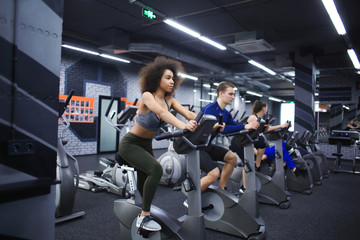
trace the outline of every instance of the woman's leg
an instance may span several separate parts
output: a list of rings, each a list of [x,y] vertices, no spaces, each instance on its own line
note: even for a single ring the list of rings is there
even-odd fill
[[[162,167],[152,155],[142,147],[135,144],[124,143],[122,142],[119,149],[121,157],[126,161],[135,167],[138,171],[138,188],[143,198],[142,206],[142,210],[147,213],[150,211],[150,207],[157,187],[162,175],[163,171]]]
[[[263,156],[265,152],[265,148],[259,148],[258,150],[257,148],[256,161],[256,167],[260,167],[262,159],[263,159]]]

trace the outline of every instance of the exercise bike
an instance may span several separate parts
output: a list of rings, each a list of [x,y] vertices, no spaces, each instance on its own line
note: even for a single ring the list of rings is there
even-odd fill
[[[274,205],[284,209],[290,208],[290,203],[291,195],[286,189],[285,184],[285,180],[283,164],[282,142],[281,141],[282,133],[288,129],[280,129],[278,130],[274,130],[270,132],[266,132],[264,133],[270,135],[270,139],[277,145],[276,150],[281,146],[277,153],[275,173],[270,176],[261,172],[256,171],[257,190],[259,202]],[[232,141],[232,149],[237,152],[238,155],[242,156],[241,140],[239,140],[237,136]],[[242,172],[240,168],[235,168],[231,178],[237,183],[240,184],[241,180]],[[259,117],[260,126],[258,129],[258,133],[261,133],[264,129],[265,125],[269,124],[269,119],[265,121]]]
[[[312,193],[313,183],[312,175],[311,174],[310,169],[307,162],[303,159],[296,144],[298,141],[298,132],[296,131],[290,135],[286,141],[286,149],[288,150],[291,157],[296,166],[307,170],[298,176],[296,176],[290,171],[285,171],[286,179],[286,186],[289,191],[299,192],[308,195]]]
[[[320,167],[321,158],[312,154],[305,150],[307,146],[306,141],[306,140],[309,136],[310,132],[309,131],[305,131],[295,144],[296,144],[296,147],[295,147],[298,151],[295,152],[298,158],[300,156],[304,159],[307,164],[311,174],[312,175],[313,183],[318,186],[322,184],[323,175],[322,172],[321,165]]]
[[[99,163],[106,168],[102,171],[88,171],[80,175],[79,187],[86,190],[90,190],[94,192],[107,191],[128,198],[129,194],[127,190],[128,186],[128,181],[126,173],[126,169],[123,169],[121,165],[117,162],[120,157],[119,153],[116,153],[115,160],[107,158],[100,158]],[[131,123],[133,119],[136,114],[138,108],[136,106],[137,98],[132,106],[127,106],[127,108],[119,113],[117,119],[117,123],[113,123],[113,119],[115,115],[115,111],[110,118],[109,114],[111,109],[114,101],[113,97],[106,111],[105,116],[106,121],[121,134],[122,128],[125,128],[125,132],[129,132]]]
[[[260,180],[261,184],[258,194],[260,203],[264,203],[278,206],[283,209],[286,209],[290,207],[291,194],[287,191],[285,181],[285,176],[283,162],[283,152],[282,139],[283,135],[289,128],[285,128],[281,129],[278,129],[266,132],[264,134],[269,142],[271,144],[275,145],[275,171],[269,179],[267,175],[257,171],[257,176]]]
[[[82,217],[86,212],[82,211],[76,213],[72,213],[73,208],[77,189],[79,182],[79,170],[78,163],[77,159],[68,153],[67,152],[64,146],[68,143],[64,138],[64,134],[70,126],[69,120],[65,117],[63,117],[66,124],[61,134],[58,138],[57,149],[57,165],[56,172],[57,180],[61,181],[56,186],[56,201],[55,203],[56,207],[55,216],[56,218],[55,223],[58,223],[74,219],[75,218]],[[73,89],[69,94],[65,102],[59,102],[59,113],[58,118],[60,119],[64,113],[74,93]],[[75,174],[69,163],[69,159],[74,162]]]
[[[186,155],[182,154],[178,154],[175,150],[173,146],[173,139],[169,139],[169,143],[167,152],[163,153],[157,160],[163,169],[163,174],[160,181],[160,184],[171,187],[175,190],[181,190],[181,183],[184,179],[184,174],[186,171]],[[166,127],[169,132],[173,132],[175,129],[175,127],[167,123]],[[193,111],[194,105],[191,106],[186,104],[181,105],[189,108],[189,111]],[[177,113],[173,108],[170,112],[176,117]],[[168,132],[162,128],[160,130],[164,132]],[[179,119],[182,120],[184,119]]]
[[[169,139],[175,137],[174,142],[174,147],[177,152],[183,154],[187,154],[186,164],[187,168],[186,177],[182,185],[182,191],[187,197],[189,202],[188,210],[188,214],[178,219],[174,218],[166,212],[153,205],[151,207],[151,214],[161,226],[163,230],[156,232],[150,232],[136,228],[136,218],[141,212],[139,192],[136,189],[134,174],[135,169],[127,165],[130,187],[131,198],[126,200],[124,199],[115,200],[114,205],[114,212],[120,223],[120,230],[122,239],[143,239],[143,237],[151,239],[194,239],[201,240],[206,239],[204,221],[204,217],[201,211],[200,174],[200,167],[199,150],[206,147],[210,138],[213,125],[217,122],[216,117],[199,113],[196,119],[200,124],[194,133],[184,130],[180,130],[170,133],[166,133],[155,137],[156,140]]]
[[[240,145],[244,146],[245,150],[245,162],[247,189],[243,195],[239,198],[227,190],[221,189],[214,185],[210,185],[208,189],[202,194],[202,207],[205,219],[205,226],[207,228],[244,238],[251,239],[265,239],[266,234],[264,220],[259,216],[256,186],[256,181],[254,165],[254,160],[253,139],[257,138],[258,132],[255,130],[243,130],[238,132],[225,135],[228,137],[237,135]],[[241,179],[241,175],[237,175],[238,181]],[[235,174],[230,176],[233,178]]]
[[[317,138],[316,140],[317,131],[316,131],[310,136],[309,134],[309,138],[307,138],[306,144],[308,147],[308,151],[312,153],[313,155],[317,156],[321,159],[320,163],[321,171],[322,169],[323,178],[325,178],[325,179],[329,177],[330,169],[328,163],[327,157],[326,156],[320,149],[318,145]]]

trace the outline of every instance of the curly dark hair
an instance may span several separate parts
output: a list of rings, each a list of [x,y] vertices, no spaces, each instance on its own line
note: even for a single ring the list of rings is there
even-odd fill
[[[165,70],[169,70],[173,72],[174,87],[171,93],[166,93],[165,96],[171,96],[181,84],[184,80],[182,77],[178,76],[178,72],[184,73],[184,69],[181,63],[177,61],[163,56],[160,56],[155,58],[154,62],[149,63],[142,68],[139,73],[140,78],[139,82],[141,93],[148,91],[152,93],[156,91],[160,84],[161,79]]]

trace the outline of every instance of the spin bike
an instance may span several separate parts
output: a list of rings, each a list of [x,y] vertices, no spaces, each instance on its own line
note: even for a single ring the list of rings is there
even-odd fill
[[[305,150],[307,146],[306,142],[309,137],[310,133],[309,131],[305,131],[301,137],[300,137],[296,143],[296,147],[295,148],[299,150],[295,153],[298,155],[299,153],[306,162],[311,173],[314,185],[318,186],[322,184],[323,175],[322,172],[321,165],[320,167],[321,158],[312,154]]]
[[[205,219],[205,226],[207,228],[248,239],[265,239],[266,235],[264,220],[259,215],[256,187],[255,167],[253,141],[258,135],[258,130],[243,130],[239,132],[227,134],[226,136],[237,136],[241,146],[244,146],[245,150],[245,165],[247,189],[243,195],[239,198],[228,191],[223,189],[219,189],[216,185],[210,185],[208,189],[202,194],[202,207]],[[241,174],[242,170],[240,170],[238,177],[237,181],[241,181]],[[236,173],[230,177],[233,178]]]
[[[260,203],[264,203],[274,205],[284,209],[290,208],[290,201],[291,197],[290,193],[286,190],[285,185],[285,179],[283,165],[283,158],[281,136],[282,138],[281,131],[285,131],[280,129],[265,133],[270,135],[272,137],[271,140],[275,141],[276,149],[277,149],[276,168],[275,172],[272,177],[257,171],[256,171],[255,175],[256,175],[258,199]],[[241,151],[242,140],[236,136],[232,141],[232,148],[240,155],[242,155],[240,151]],[[241,168],[235,168],[231,178],[236,182],[240,184],[241,180],[242,173]],[[259,118],[260,126],[257,131],[259,133],[263,131],[264,127],[267,122]],[[246,181],[246,185],[248,184]]]
[[[326,156],[320,149],[318,145],[318,143],[316,139],[317,132],[315,131],[312,135],[307,138],[306,143],[307,148],[308,152],[319,158],[320,158],[320,167],[322,171],[323,177],[325,179],[329,177],[330,169],[328,163],[327,157]]]
[[[294,131],[288,138],[286,142],[286,149],[288,150],[291,157],[297,168],[298,167],[304,168],[307,170],[298,176],[296,176],[290,171],[286,171],[286,183],[287,189],[291,191],[303,193],[303,194],[308,195],[312,193],[313,183],[312,175],[311,174],[310,169],[307,162],[303,159],[299,151],[299,149],[296,145],[296,142],[298,142],[298,131]]]

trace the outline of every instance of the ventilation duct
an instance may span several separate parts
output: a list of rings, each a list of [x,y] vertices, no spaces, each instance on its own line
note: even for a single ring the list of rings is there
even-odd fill
[[[241,53],[246,54],[246,53],[265,52],[275,50],[275,48],[269,43],[265,40],[261,38],[259,32],[254,31],[252,32],[247,32],[239,33],[235,35],[235,42],[231,44],[228,44],[229,47]]]

